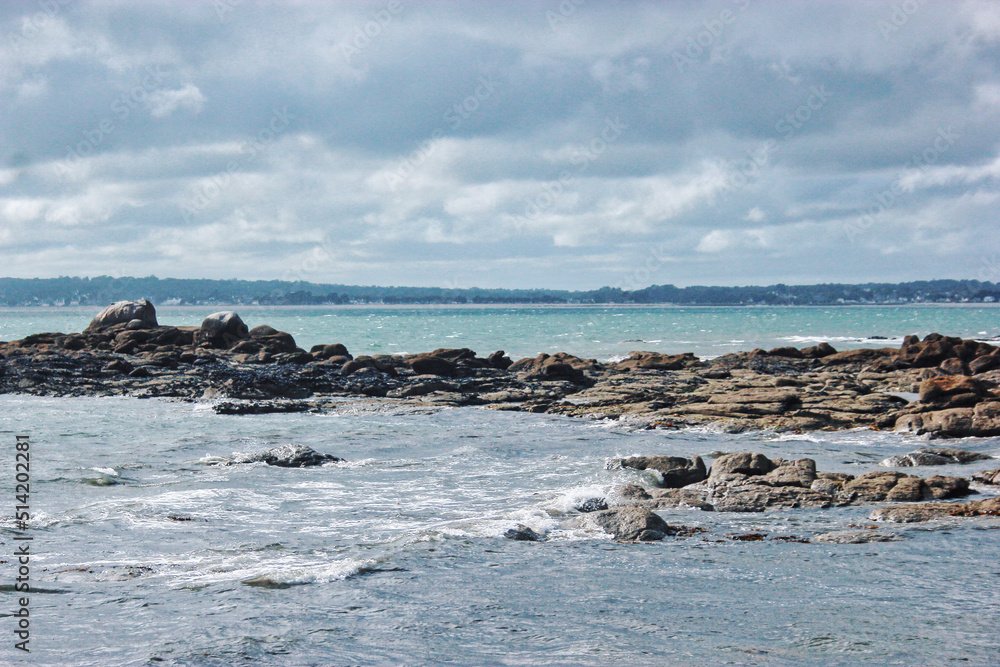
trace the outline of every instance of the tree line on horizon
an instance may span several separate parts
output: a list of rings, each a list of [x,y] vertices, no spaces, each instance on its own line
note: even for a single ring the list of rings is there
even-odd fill
[[[97,276],[38,279],[0,278],[0,306],[27,306],[106,305],[115,301],[145,298],[157,305],[333,305],[356,304],[629,304],[726,305],[820,305],[918,303],[1000,302],[1000,287],[996,283],[973,280],[938,280],[891,283],[746,286],[694,286],[654,285],[636,290],[607,287],[586,291],[535,289],[505,289],[335,285],[304,282],[158,278]]]

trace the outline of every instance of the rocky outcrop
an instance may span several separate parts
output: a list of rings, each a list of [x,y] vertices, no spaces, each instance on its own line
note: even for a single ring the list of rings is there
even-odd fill
[[[864,544],[876,542],[887,542],[898,541],[902,539],[899,535],[887,531],[871,530],[837,530],[817,535],[812,540],[816,542],[839,544]]]
[[[974,407],[952,408],[899,415],[895,423],[895,430],[920,435],[928,433],[947,437],[988,437],[1000,435],[1000,401],[993,400],[978,403]]]
[[[620,371],[627,371],[639,369],[654,370],[678,370],[689,368],[705,366],[704,362],[700,361],[694,354],[689,353],[670,355],[653,352],[632,352],[629,358],[614,365],[613,368]]]
[[[91,322],[85,331],[90,331],[102,329],[119,324],[127,325],[132,322],[138,322],[132,328],[142,328],[154,327],[158,326],[154,305],[147,300],[138,300],[136,301],[119,301],[103,309]]]

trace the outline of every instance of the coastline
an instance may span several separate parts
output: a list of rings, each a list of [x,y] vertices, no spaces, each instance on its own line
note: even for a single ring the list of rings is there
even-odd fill
[[[148,320],[110,321],[100,315],[81,333],[41,333],[0,344],[0,392],[57,396],[122,395],[200,400],[242,401],[244,412],[322,410],[327,399],[372,399],[440,406],[477,405],[495,409],[541,412],[593,419],[626,419],[654,429],[710,424],[729,433],[762,428],[779,432],[871,428],[952,437],[1000,435],[1000,349],[986,342],[934,334],[884,339],[902,342],[902,346],[838,351],[826,343],[805,347],[758,349],[699,358],[692,353],[633,352],[623,360],[584,359],[564,352],[512,360],[501,349],[484,358],[468,348],[444,348],[413,354],[352,355],[342,343],[315,345],[308,351],[298,347],[293,336],[264,325],[249,330],[234,312],[239,328],[224,334],[201,327],[159,325],[152,304],[144,302],[150,313]]]

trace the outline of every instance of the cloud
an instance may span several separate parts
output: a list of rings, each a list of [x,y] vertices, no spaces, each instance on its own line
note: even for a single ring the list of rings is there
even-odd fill
[[[764,3],[445,3],[403,2],[391,13],[386,3],[234,3],[221,13],[210,3],[72,3],[40,16],[37,2],[5,3],[0,12],[0,104],[5,118],[0,128],[0,258],[12,276],[125,273],[275,279],[295,270],[304,279],[329,282],[586,288],[625,282],[661,248],[647,273],[649,282],[698,283],[802,282],[971,277],[985,256],[1000,255],[1000,237],[990,231],[1000,187],[998,7],[990,2],[923,3],[894,21],[892,5],[846,2],[776,8]]]
[[[179,89],[173,90],[157,90],[149,94],[145,100],[151,116],[155,118],[162,118],[171,114],[178,109],[182,109],[197,115],[201,112],[206,99],[197,86],[190,83]]]

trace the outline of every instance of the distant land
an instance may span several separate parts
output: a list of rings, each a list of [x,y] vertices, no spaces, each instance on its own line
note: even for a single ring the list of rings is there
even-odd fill
[[[356,304],[671,304],[697,306],[898,304],[921,303],[992,303],[1000,301],[1000,285],[974,280],[939,280],[893,283],[745,286],[731,287],[654,285],[637,291],[606,287],[589,291],[574,291],[539,289],[509,289],[355,286],[304,282],[190,279],[172,279],[98,276],[93,278],[65,277],[46,279],[0,278],[0,306],[61,306],[84,305],[103,306],[118,300],[145,298],[157,305],[333,305]]]

